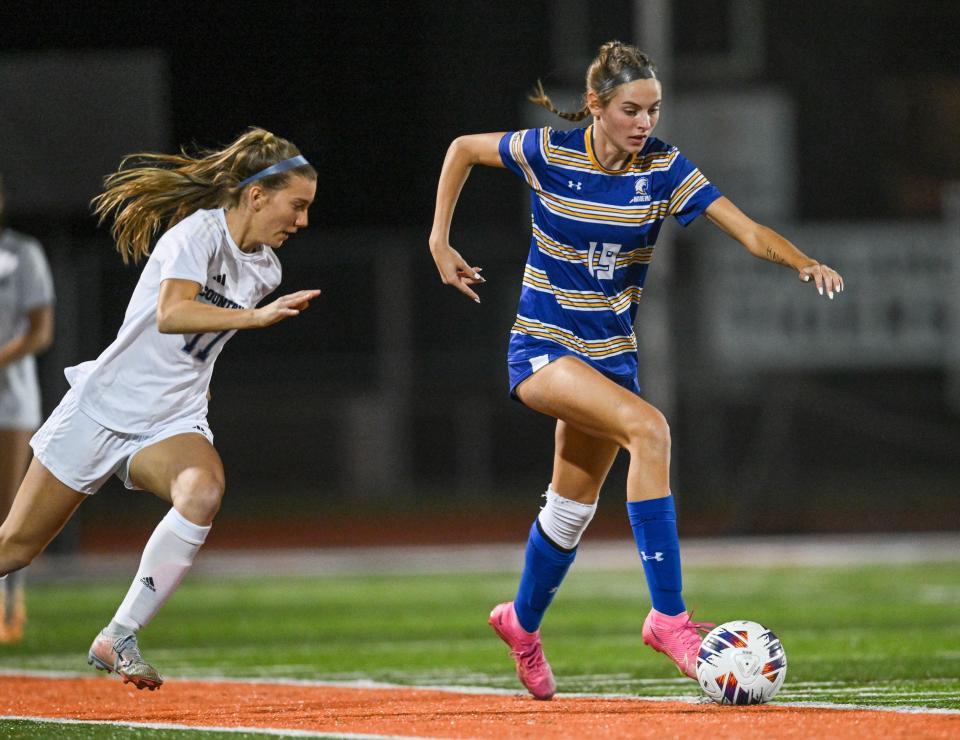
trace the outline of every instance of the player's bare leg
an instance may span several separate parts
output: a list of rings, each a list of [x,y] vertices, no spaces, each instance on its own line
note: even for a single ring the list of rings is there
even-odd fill
[[[590,504],[597,502],[601,488],[620,449],[617,443],[587,433],[558,418],[555,433],[555,452],[551,486],[554,491],[561,492],[564,497],[581,503]]]
[[[29,444],[32,432],[22,430],[0,429],[0,491],[0,523],[5,518],[11,507],[19,487],[27,470],[31,457],[31,450]]]
[[[86,495],[73,490],[58,480],[38,461],[33,459],[19,487],[0,530],[0,589],[3,595],[1,616],[0,642],[11,643],[17,642],[22,638],[26,617],[25,597],[21,570],[40,554],[61,530],[78,506],[86,499]],[[11,477],[17,470],[22,471],[27,462],[20,457],[15,469],[9,468],[2,473]],[[7,468],[8,460],[2,464]]]
[[[509,647],[521,681],[536,699],[550,699],[556,691],[555,680],[541,644],[539,625],[575,556],[576,548],[595,511],[599,491],[619,449],[616,444],[587,434],[559,419],[556,430],[556,447],[553,474],[544,505],[530,531],[524,568],[515,600],[497,605],[490,614],[489,623]]]
[[[0,523],[6,518],[31,458],[31,451],[29,443],[32,433],[26,430],[12,429],[0,429]],[[9,644],[21,641],[26,621],[26,611],[24,569],[10,574],[0,586],[0,643]]]
[[[526,405],[559,419],[586,435],[618,445],[630,453],[627,487],[628,512],[654,605],[643,624],[643,638],[645,643],[670,657],[684,675],[695,679],[695,664],[701,641],[700,631],[708,624],[692,622],[683,604],[679,550],[673,500],[669,486],[670,440],[669,428],[662,414],[651,405],[580,360],[565,356],[549,364],[523,382],[517,389],[517,394]],[[590,477],[578,469],[582,467],[582,454],[564,469],[574,485],[579,481],[582,491],[589,493]],[[583,455],[592,450],[585,446]]]
[[[567,356],[555,360],[526,379],[517,387],[516,392],[524,404],[535,410],[558,419],[582,432],[581,442],[589,437],[597,440],[594,447],[584,452],[594,451],[607,456],[612,448],[599,443],[604,441],[625,449],[630,453],[626,498],[630,501],[659,498],[669,496],[670,433],[668,425],[662,414],[653,406],[578,359]],[[572,462],[575,467],[582,454]]]
[[[173,436],[151,445],[136,454],[130,464],[130,474],[135,485],[154,494],[174,507],[184,518],[198,526],[209,526],[219,510],[225,489],[225,476],[222,461],[216,449],[201,433],[188,433]]]
[[[37,460],[33,459],[21,484],[9,513],[0,528],[0,577],[27,566],[49,543],[62,529],[79,505],[86,499],[86,495],[73,490],[61,482]]]
[[[138,571],[126,596],[111,622],[95,639],[88,656],[90,662],[99,668],[117,672],[126,682],[152,690],[160,686],[163,680],[158,671],[141,657],[137,640],[138,631],[148,624],[177,588],[191,566],[194,558],[205,540],[224,494],[224,475],[221,459],[212,444],[202,434],[188,433],[168,438],[143,449],[130,462],[130,477],[135,485],[154,493],[173,507],[159,524],[146,545]]]

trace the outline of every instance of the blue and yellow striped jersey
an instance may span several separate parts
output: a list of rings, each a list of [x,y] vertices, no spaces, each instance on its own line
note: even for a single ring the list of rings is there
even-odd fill
[[[522,130],[505,134],[500,141],[500,155],[505,166],[523,178],[531,189],[532,217],[532,242],[524,274],[517,318],[512,328],[508,360],[514,362],[546,355],[574,353],[610,376],[635,377],[637,370],[637,341],[632,327],[656,240],[664,219],[670,215],[686,226],[721,194],[674,146],[651,137],[640,152],[618,172],[605,169],[596,159],[591,148],[591,127],[561,131],[550,128]]]

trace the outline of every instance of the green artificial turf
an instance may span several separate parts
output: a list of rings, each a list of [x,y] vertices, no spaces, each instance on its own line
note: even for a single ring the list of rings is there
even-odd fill
[[[339,681],[366,680],[424,686],[496,687],[521,691],[505,647],[485,623],[493,604],[513,597],[518,574],[471,573],[305,577],[195,577],[188,579],[139,640],[144,655],[169,677],[229,677]],[[788,656],[788,677],[776,701],[960,709],[960,567],[953,563],[890,566],[753,569],[689,568],[685,574],[685,597],[696,618],[717,622],[748,618],[776,631]],[[641,569],[618,572],[571,572],[542,626],[543,641],[561,692],[697,697],[698,685],[681,677],[666,658],[643,645],[639,631],[649,605]],[[85,660],[87,646],[125,594],[126,581],[33,583],[29,590],[30,621],[25,642],[0,651],[0,668],[92,673]],[[28,734],[38,723],[0,720],[0,735],[7,737],[114,737],[118,728],[103,727],[104,734],[54,734],[48,725],[37,735]],[[180,738],[183,732],[145,729],[143,737]]]

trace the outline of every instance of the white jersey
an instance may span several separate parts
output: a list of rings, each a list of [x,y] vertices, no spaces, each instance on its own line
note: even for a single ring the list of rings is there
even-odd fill
[[[7,229],[0,231],[0,347],[22,334],[28,329],[27,314],[34,309],[50,305],[54,302],[53,284],[49,267],[39,243],[29,237]],[[32,430],[39,426],[41,419],[41,403],[34,359],[31,354],[0,368],[0,429],[17,429]]]
[[[197,334],[162,334],[157,327],[157,305],[161,281],[172,278],[194,281],[202,287],[196,299],[216,306],[237,309],[251,308],[279,286],[281,278],[281,264],[271,248],[265,245],[250,253],[241,251],[229,234],[223,209],[199,210],[170,229],[160,238],[145,266],[131,298],[116,340],[96,359],[65,370],[66,377],[76,393],[80,410],[105,427],[121,433],[148,434],[163,426],[185,420],[205,421],[207,410],[206,396],[216,358],[235,330]]]

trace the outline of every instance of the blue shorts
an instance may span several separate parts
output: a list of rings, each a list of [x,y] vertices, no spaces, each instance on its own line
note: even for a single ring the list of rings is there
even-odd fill
[[[521,401],[516,393],[516,389],[520,383],[538,370],[561,357],[569,355],[578,359],[597,370],[619,385],[636,394],[641,396],[641,388],[636,374],[626,376],[614,375],[598,367],[583,357],[572,352],[561,351],[536,356],[525,360],[508,360],[509,387],[511,399]]]

